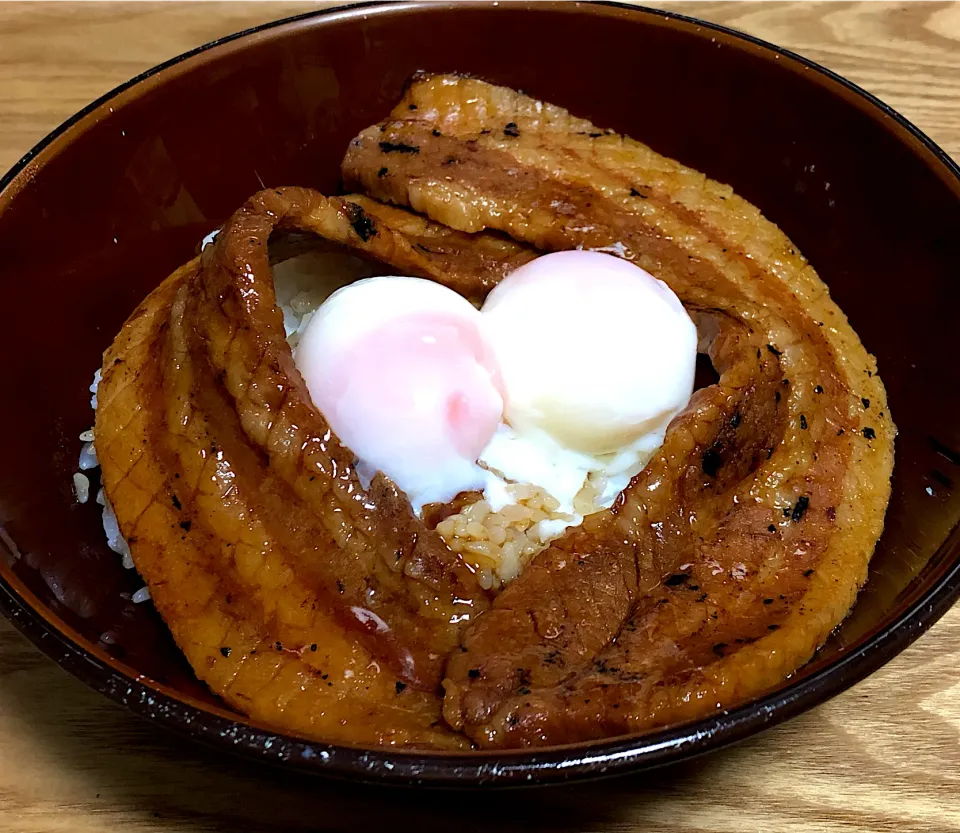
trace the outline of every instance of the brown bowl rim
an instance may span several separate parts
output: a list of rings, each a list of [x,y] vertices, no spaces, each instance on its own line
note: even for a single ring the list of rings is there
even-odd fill
[[[453,787],[545,785],[649,769],[684,760],[724,747],[808,710],[857,683],[906,648],[939,619],[960,596],[960,525],[956,526],[931,558],[942,574],[904,609],[831,661],[779,690],[706,718],[644,734],[539,750],[487,751],[458,754],[356,748],[300,739],[229,718],[228,713],[178,695],[140,675],[129,675],[108,655],[88,647],[63,623],[56,625],[41,601],[18,580],[0,571],[0,613],[52,660],[98,692],[178,734],[227,752],[310,775],[337,776],[368,782]],[[0,180],[0,208],[16,195],[18,178],[38,155],[92,113],[130,89],[202,53],[269,30],[316,18],[409,12],[423,6],[455,8],[466,4],[454,2],[381,2],[375,1],[325,8],[261,24],[209,42],[144,71],[93,101],[40,140]],[[708,30],[810,69],[855,95],[867,110],[891,118],[942,165],[956,189],[960,189],[960,167],[929,137],[898,112],[849,80],[805,57],[748,34],[676,12],[605,0],[588,5],[615,9],[640,16],[656,16]],[[583,11],[590,7],[578,2],[521,2],[508,5]],[[500,4],[490,0],[468,5],[492,9]]]

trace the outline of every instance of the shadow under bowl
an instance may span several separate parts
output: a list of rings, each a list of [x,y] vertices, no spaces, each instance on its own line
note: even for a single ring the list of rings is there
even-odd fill
[[[960,593],[960,364],[956,363],[957,254],[960,249],[960,172],[947,156],[905,119],[851,84],[804,59],[729,30],[672,14],[609,4],[516,3],[500,4],[386,4],[322,11],[227,38],[163,64],[95,102],[40,143],[0,183],[0,329],[8,339],[0,361],[9,392],[0,417],[5,463],[0,473],[0,609],[39,647],[91,686],[165,727],[223,749],[302,771],[378,780],[452,785],[545,783],[661,765],[723,746],[821,702],[882,665],[938,618]],[[419,69],[468,73],[519,89],[640,140],[734,188],[786,232],[812,262],[878,362],[899,433],[892,499],[868,581],[853,612],[813,662],[767,695],[738,708],[686,725],[637,736],[545,750],[451,755],[345,748],[279,736],[232,712],[196,681],[153,608],[128,601],[139,582],[105,546],[98,511],[75,502],[71,477],[77,466],[78,435],[92,423],[87,387],[105,349],[140,299],[197,250],[198,241],[261,187],[295,184],[336,192],[340,160],[350,138],[390,110],[410,74]]]

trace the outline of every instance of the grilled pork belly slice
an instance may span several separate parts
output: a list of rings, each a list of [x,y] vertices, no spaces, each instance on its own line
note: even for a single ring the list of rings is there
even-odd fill
[[[344,180],[381,200],[411,207],[445,226],[468,232],[495,230],[545,251],[582,247],[617,252],[666,282],[699,319],[722,379],[716,387],[700,392],[671,426],[662,449],[608,513],[597,514],[543,552],[469,629],[447,667],[445,717],[483,746],[504,747],[560,743],[633,732],[705,715],[747,700],[769,689],[806,662],[848,612],[864,580],[889,497],[895,431],[875,365],[816,273],[783,233],[730,189],[630,139],[512,90],[449,74],[416,77],[388,119],[365,130],[352,142],[343,163]]]

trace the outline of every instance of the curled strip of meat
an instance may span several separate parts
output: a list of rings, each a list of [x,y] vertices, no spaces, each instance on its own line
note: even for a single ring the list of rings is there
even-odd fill
[[[260,722],[311,737],[359,744],[445,748],[553,744],[632,732],[700,716],[740,702],[773,686],[806,661],[850,608],[883,525],[895,432],[873,362],[813,271],[784,235],[731,190],[632,141],[513,91],[452,75],[416,78],[389,120],[360,133],[344,160],[344,179],[382,200],[412,207],[430,219],[359,196],[328,198],[298,187],[260,192],[231,218],[212,247],[168,279],[135,312],[105,356],[95,431],[105,486],[156,605],[197,674],[228,703]],[[312,405],[290,355],[270,279],[268,241],[284,231],[312,234],[406,274],[438,280],[478,303],[498,280],[541,250],[594,247],[631,259],[670,284],[697,320],[702,345],[720,374],[719,383],[699,391],[669,427],[663,447],[609,510],[590,516],[545,550],[494,601],[382,474],[365,489],[354,472],[354,459]]]
[[[311,401],[293,362],[274,295],[267,256],[267,241],[274,228],[318,229],[345,241],[358,236],[362,244],[384,246],[384,258],[401,259],[409,244],[400,238],[391,239],[357,203],[321,198],[307,191],[263,192],[233,217],[202,264],[200,284],[183,289],[186,318],[195,340],[184,352],[207,359],[206,377],[221,379],[226,413],[235,414],[246,440],[268,456],[259,491],[273,501],[260,515],[281,522],[276,537],[284,546],[297,576],[314,576],[314,586],[330,595],[327,603],[408,682],[430,691],[438,681],[442,658],[456,642],[457,627],[449,623],[466,621],[484,609],[486,600],[465,565],[397,499],[396,489],[379,474],[368,491],[362,488],[353,469],[355,455],[341,445]]]
[[[329,199],[308,190],[292,188],[259,193],[230,219],[213,246],[162,284],[132,316],[105,357],[95,428],[105,487],[155,603],[200,678],[233,705],[264,722],[318,737],[373,744],[458,746],[464,742],[440,725],[438,688],[447,654],[457,645],[464,625],[488,607],[489,600],[461,559],[413,515],[404,496],[381,474],[364,490],[354,473],[354,455],[340,444],[312,403],[293,363],[274,296],[267,246],[271,232],[286,229],[313,233],[395,267],[398,271],[475,287],[532,256],[526,248],[494,237],[469,237],[362,198]]]
[[[672,424],[664,444],[611,512],[590,516],[580,530],[570,533],[533,561],[522,575],[497,598],[493,608],[466,633],[461,653],[453,655],[449,664],[445,713],[449,722],[469,727],[505,724],[514,737],[526,732],[525,742],[560,742],[592,735],[600,724],[593,715],[602,701],[594,699],[585,729],[570,726],[577,712],[571,701],[577,694],[547,702],[535,699],[540,689],[577,689],[583,676],[591,678],[612,644],[622,643],[639,606],[644,606],[673,575],[675,584],[701,591],[696,581],[687,582],[694,565],[684,562],[730,504],[733,492],[768,458],[768,451],[782,440],[786,420],[774,397],[781,384],[778,362],[769,356],[758,358],[743,349],[744,328],[730,318],[720,322],[724,337],[714,341],[710,356],[722,372],[718,384],[697,392],[687,409]],[[477,740],[501,744],[502,737],[487,727]],[[722,464],[715,468],[708,462],[722,454]],[[767,511],[765,523],[776,519]]]
[[[668,283],[690,310],[700,310],[700,330],[722,375],[718,386],[699,394],[669,428],[664,446],[610,512],[594,516],[543,552],[471,627],[447,667],[445,718],[484,746],[514,746],[565,742],[630,732],[702,715],[761,693],[807,661],[852,605],[880,531],[889,494],[895,432],[874,363],[815,273],[783,233],[729,189],[629,139],[508,89],[456,76],[422,76],[414,80],[388,120],[364,131],[352,142],[343,164],[344,180],[383,200],[411,207],[450,227],[471,232],[494,229],[542,249],[601,248],[632,260]],[[372,174],[389,164],[389,176]]]

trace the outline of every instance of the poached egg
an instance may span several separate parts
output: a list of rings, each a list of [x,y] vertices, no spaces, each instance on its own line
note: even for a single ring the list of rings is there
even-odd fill
[[[627,260],[595,251],[573,250],[545,255],[517,269],[492,290],[483,306],[486,331],[498,360],[505,393],[504,422],[481,455],[482,462],[508,479],[540,485],[559,501],[563,512],[575,514],[574,499],[588,478],[596,488],[595,509],[608,507],[660,446],[670,420],[687,404],[693,389],[697,346],[696,328],[675,294],[663,283]]]
[[[294,359],[313,400],[341,441],[359,457],[358,474],[368,479],[381,470],[407,495],[416,513],[427,503],[447,502],[461,492],[484,487],[487,478],[475,462],[502,420],[503,400],[498,367],[489,342],[483,333],[482,315],[459,294],[434,282],[416,277],[369,277],[335,291],[318,309],[301,334]]]
[[[556,524],[555,535],[588,513],[608,506],[658,449],[670,420],[684,407],[692,394],[697,341],[695,326],[668,286],[630,262],[608,254],[589,251],[565,251],[542,256],[512,272],[491,292],[480,311],[455,292],[429,280],[401,276],[368,278],[339,289],[325,301],[307,323],[295,351],[295,360],[314,402],[343,443],[358,456],[358,473],[367,478],[381,470],[406,493],[416,513],[427,503],[446,503],[463,491],[480,490],[495,512],[510,502],[510,484],[535,484],[554,497],[570,521]],[[585,489],[592,497],[587,507],[582,499]]]

